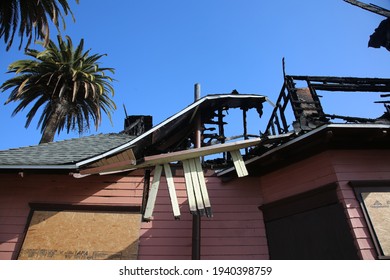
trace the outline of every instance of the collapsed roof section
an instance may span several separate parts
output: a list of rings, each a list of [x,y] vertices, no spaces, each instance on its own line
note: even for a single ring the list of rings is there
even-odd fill
[[[223,126],[227,124],[224,120],[223,112],[231,109],[238,108],[244,111],[251,109],[256,109],[259,115],[262,115],[263,102],[267,100],[265,96],[250,94],[239,94],[235,90],[233,94],[226,94],[208,95],[200,99],[154,128],[137,143],[137,146],[147,146],[147,150],[143,151],[143,155],[151,155],[187,149],[194,146],[194,132],[196,128],[195,119],[200,118],[202,134],[202,146],[206,146],[212,143],[223,143],[227,137],[224,133]],[[208,133],[211,131],[218,131],[215,133]],[[246,135],[242,135],[244,138]]]
[[[351,116],[328,114],[323,110],[317,91],[350,92],[390,92],[390,79],[376,78],[338,77],[314,76],[294,76],[286,75],[284,81],[282,88],[275,107],[264,133],[266,135],[276,135],[286,133],[293,130],[297,133],[310,131],[320,126],[338,121],[345,123],[357,123],[362,124],[366,123],[375,124],[390,124],[390,100],[383,100],[374,102],[384,104],[385,108],[385,113],[381,116],[377,118],[364,118],[356,116]],[[287,120],[286,113],[287,108],[292,108],[295,119],[291,127]],[[307,87],[297,87],[297,83],[302,81],[306,83]],[[380,94],[382,98],[390,97],[390,94]]]
[[[376,101],[385,105],[385,111],[383,115],[375,119],[351,116],[328,114],[324,111],[317,91],[348,92],[380,92],[383,98],[390,97],[386,92],[390,92],[390,79],[322,76],[307,76],[285,75],[284,82],[275,106],[268,123],[262,135],[247,134],[245,115],[249,109],[255,109],[261,117],[263,104],[268,98],[262,95],[246,94],[239,94],[235,91],[231,94],[207,95],[182,110],[134,139],[117,148],[79,163],[80,168],[86,168],[82,173],[99,173],[127,168],[144,166],[143,161],[153,156],[184,151],[194,148],[194,132],[196,128],[196,119],[201,118],[202,142],[201,147],[213,146],[217,144],[224,144],[236,138],[225,135],[224,128],[227,124],[224,120],[224,111],[229,109],[238,108],[243,111],[243,134],[237,137],[247,140],[252,137],[262,139],[252,149],[246,148],[245,160],[255,157],[293,139],[298,136],[314,130],[322,126],[336,123],[349,124],[381,124],[390,125],[390,100]],[[232,158],[225,152],[223,159],[216,159],[216,163],[205,162],[213,167],[220,169],[232,164]],[[134,151],[133,161],[124,161],[122,155],[130,150]],[[289,109],[293,112],[294,119],[288,121]],[[302,83],[307,85],[303,87],[299,87]]]
[[[308,156],[320,150],[331,149],[390,148],[389,135],[390,131],[390,79],[374,78],[341,77],[321,76],[303,76],[285,75],[283,85],[271,116],[258,144],[251,149],[245,160],[249,173],[255,176],[272,171],[279,167]],[[339,95],[345,92],[363,92],[368,94],[379,93],[382,100],[373,102],[384,105],[384,114],[376,118],[364,118],[360,116],[352,116],[327,114],[322,106],[319,91],[324,92],[329,91]],[[218,176],[234,177],[234,168],[228,168],[216,172]]]

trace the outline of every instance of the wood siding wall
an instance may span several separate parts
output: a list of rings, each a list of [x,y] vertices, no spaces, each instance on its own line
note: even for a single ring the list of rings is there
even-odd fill
[[[365,220],[359,203],[352,188],[349,184],[349,181],[367,180],[390,180],[390,151],[380,150],[331,150],[316,155],[261,177],[260,181],[261,189],[261,195],[265,204],[297,194],[312,190],[333,182],[338,182],[338,196],[344,207],[355,243],[359,254],[362,259],[375,259],[377,255]]]
[[[213,218],[202,218],[201,243],[201,259],[268,259],[269,257],[263,218],[258,206],[269,203],[317,188],[333,182],[338,182],[338,195],[344,207],[358,251],[362,259],[374,259],[376,255],[363,214],[349,181],[364,180],[390,180],[390,151],[377,150],[363,151],[334,150],[321,153],[261,177],[246,177],[223,183],[219,178],[206,175],[206,182],[214,215]],[[67,175],[37,175],[25,173],[23,178],[17,174],[0,174],[0,259],[10,259],[15,258],[23,239],[30,210],[29,203],[34,202],[111,205],[124,204],[141,205],[144,184],[142,176],[90,176],[79,180]],[[182,215],[180,220],[174,220],[165,178],[162,178],[152,222],[141,224],[138,259],[191,259],[192,217],[189,213],[183,176],[179,174],[174,178]]]
[[[362,259],[375,259],[377,255],[361,208],[353,190],[349,183],[350,181],[369,180],[390,180],[390,151],[384,150],[366,150],[358,151],[347,150],[343,151],[333,151],[329,152],[339,184],[339,196],[346,210],[346,213],[349,218],[350,225],[354,236],[356,240],[356,245],[358,248]]]
[[[337,178],[330,160],[330,156],[328,152],[325,152],[287,166],[278,170],[261,177],[260,179],[261,189],[261,196],[262,194],[264,204],[269,203],[317,188],[333,182],[337,182]]]
[[[228,183],[222,183],[218,177],[205,177],[214,216],[212,218],[202,217],[201,226],[201,259],[269,259],[263,219],[258,207],[262,203],[255,178],[236,179]],[[184,178],[179,176],[174,179],[182,215],[180,220],[174,220],[171,207],[165,179],[162,179],[154,213],[154,221],[142,224],[139,254],[139,259],[191,259],[192,241],[192,217],[189,212],[185,188]]]
[[[11,259],[16,257],[23,240],[30,211],[29,203],[33,202],[63,204],[84,204],[113,205],[122,204],[141,205],[144,184],[142,176],[91,176],[80,179],[76,179],[68,175],[37,175],[25,173],[23,178],[17,174],[0,174],[0,259]],[[214,214],[214,218],[202,218],[202,242],[201,253],[202,259],[268,259],[268,250],[265,235],[265,231],[261,213],[257,208],[261,203],[260,195],[254,178],[246,178],[242,180],[235,180],[228,183],[222,183],[219,178],[206,176],[207,185]],[[189,213],[183,176],[176,176],[175,182],[182,215],[181,220],[174,220],[171,207],[165,177],[160,185],[153,221],[141,223],[138,259],[191,259],[192,217]]]
[[[0,259],[15,259],[23,241],[30,211],[29,203],[33,202],[61,204],[89,204],[108,205],[125,204],[140,205],[142,200],[143,186],[143,177],[98,176],[91,176],[80,179],[76,179],[68,175],[37,175],[25,173],[23,178],[17,174],[0,174]]]

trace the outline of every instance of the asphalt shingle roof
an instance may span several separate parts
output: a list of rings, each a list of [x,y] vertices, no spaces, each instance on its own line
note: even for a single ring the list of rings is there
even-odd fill
[[[15,166],[22,165],[26,166],[31,165],[59,165],[74,164],[78,162],[101,154],[107,151],[117,147],[134,139],[134,136],[130,136],[126,134],[112,133],[108,134],[100,134],[84,137],[43,144],[0,151],[0,166]]]

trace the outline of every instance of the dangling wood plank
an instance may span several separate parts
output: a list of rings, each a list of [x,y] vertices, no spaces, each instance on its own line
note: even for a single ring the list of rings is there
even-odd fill
[[[160,182],[162,170],[162,166],[160,165],[156,165],[154,171],[152,184],[150,190],[148,199],[147,204],[145,209],[144,218],[145,220],[149,220],[152,216],[154,208],[158,190]]]
[[[248,171],[247,170],[244,162],[240,152],[238,151],[240,150],[236,150],[234,151],[230,151],[233,161],[238,177],[243,177],[248,175]]]
[[[172,174],[170,167],[168,163],[166,163],[165,165],[164,163],[164,168],[165,176],[167,181],[168,189],[172,206],[173,212],[175,219],[180,219],[180,210],[177,198],[174,182]]]
[[[198,172],[197,174],[195,159],[189,159],[190,171],[191,176],[194,190],[197,207],[197,209],[199,213],[201,216],[205,215],[205,209],[202,195],[201,191],[200,187],[201,188],[198,177]]]
[[[200,158],[194,158],[193,160],[195,164],[196,171],[198,180],[200,187],[201,194],[203,199],[203,203],[205,208],[207,218],[208,217],[212,217],[212,214],[210,201],[206,185],[202,167],[201,164]]]
[[[184,160],[183,163],[184,174],[185,178],[185,182],[187,193],[188,200],[190,212],[191,214],[195,214],[197,213],[197,209],[195,196],[193,186],[190,167],[189,162],[188,160]]]

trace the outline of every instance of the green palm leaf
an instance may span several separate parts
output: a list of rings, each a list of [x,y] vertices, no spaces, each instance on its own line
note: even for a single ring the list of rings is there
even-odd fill
[[[75,49],[70,37],[64,38],[57,36],[58,45],[50,40],[46,49],[40,52],[36,50],[26,49],[26,54],[34,60],[19,60],[9,65],[9,72],[17,75],[3,83],[0,87],[1,91],[12,90],[5,104],[12,102],[19,102],[13,113],[13,116],[29,107],[25,126],[28,127],[38,111],[43,110],[38,122],[42,135],[41,143],[54,141],[55,132],[59,133],[65,129],[68,133],[74,129],[81,133],[89,130],[92,123],[97,129],[101,122],[102,110],[111,121],[111,114],[117,107],[111,98],[114,94],[114,89],[112,85],[113,79],[105,73],[114,73],[114,68],[100,68],[99,59],[104,55],[97,54],[89,55],[90,50],[83,52],[84,43],[82,39]]]
[[[69,13],[74,21],[74,17],[67,0],[0,0],[0,38],[3,38],[6,45],[6,50],[9,50],[17,33],[20,37],[20,42],[19,49],[23,46],[23,38],[27,37],[26,49],[28,48],[33,39],[38,40],[44,39],[45,47],[49,43],[50,33],[49,23],[52,22],[57,29],[61,28],[59,21],[60,19],[65,30],[65,15],[66,17]],[[74,0],[78,3],[79,3],[79,0]]]

